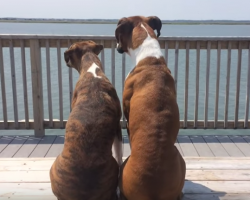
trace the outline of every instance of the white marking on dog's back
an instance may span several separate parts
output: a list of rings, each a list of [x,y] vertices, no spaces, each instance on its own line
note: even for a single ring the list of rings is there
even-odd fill
[[[163,55],[161,51],[159,43],[157,40],[157,39],[150,37],[147,30],[144,26],[145,25],[141,24],[141,27],[144,28],[147,33],[148,36],[147,37],[139,47],[135,49],[131,49],[129,48],[128,50],[131,57],[131,60],[134,68],[141,60],[142,60],[148,57],[154,57],[159,58]]]
[[[98,68],[100,67],[94,63],[89,67],[90,68],[86,71],[92,73],[94,77],[99,78],[101,78],[101,76],[97,76],[96,71],[97,67]]]

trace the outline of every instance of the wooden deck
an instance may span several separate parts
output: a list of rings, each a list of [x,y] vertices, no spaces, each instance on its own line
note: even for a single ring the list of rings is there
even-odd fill
[[[176,146],[179,150],[182,155],[186,157],[250,157],[250,136],[178,136],[178,140]],[[0,158],[22,158],[55,157],[60,153],[63,147],[64,140],[64,136],[46,136],[42,138],[37,138],[30,136],[0,136]],[[130,153],[130,148],[127,140],[125,137],[124,142],[124,156],[127,157]]]
[[[183,190],[184,194],[183,200],[250,200],[250,158],[248,157],[241,158],[237,157],[220,158],[188,157],[184,157],[186,162],[187,169],[185,185]],[[49,170],[55,158],[0,158],[0,199],[31,200],[57,200],[52,193],[49,176]]]
[[[187,167],[186,180],[185,185],[183,190],[184,194],[183,200],[250,200],[250,136],[179,136],[176,145],[184,157]],[[61,151],[63,147],[64,136],[46,136],[43,138],[39,138],[19,136],[14,137],[8,136],[1,136],[0,141],[0,200],[10,199],[21,200],[56,200],[51,190],[49,175],[49,170],[55,158]],[[124,147],[124,158],[130,154],[129,148],[129,144],[125,142]]]

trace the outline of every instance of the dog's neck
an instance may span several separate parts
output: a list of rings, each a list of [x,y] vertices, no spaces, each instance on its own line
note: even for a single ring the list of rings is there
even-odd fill
[[[82,57],[80,66],[78,70],[79,74],[84,74],[88,72],[92,73],[93,76],[97,78],[102,78],[98,76],[96,72],[96,69],[102,69],[101,61],[99,59],[97,55],[91,52],[86,52],[88,53],[85,53]]]
[[[141,23],[141,27],[143,27],[147,33],[147,37],[139,47],[135,49],[129,48],[128,51],[129,55],[130,55],[133,67],[134,67],[142,60],[148,57],[156,57],[157,59],[163,56],[161,51],[159,43],[157,40],[157,39],[150,37],[150,36],[146,28]]]

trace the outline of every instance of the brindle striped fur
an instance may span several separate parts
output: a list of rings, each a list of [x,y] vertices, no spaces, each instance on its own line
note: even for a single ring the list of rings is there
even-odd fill
[[[97,56],[103,48],[103,45],[98,45],[91,41],[74,43],[65,53],[65,60],[68,66],[74,68],[79,72],[80,76],[75,88],[72,101],[72,109],[66,127],[65,141],[63,151],[56,159],[50,170],[50,175],[52,190],[58,200],[113,200],[117,199],[116,191],[118,182],[118,178],[119,168],[118,164],[112,155],[112,144],[116,136],[121,142],[122,138],[120,124],[121,112],[120,103],[116,91],[102,70],[101,62]],[[96,69],[96,73],[100,78],[94,77],[93,74],[87,71],[93,63],[100,67]]]

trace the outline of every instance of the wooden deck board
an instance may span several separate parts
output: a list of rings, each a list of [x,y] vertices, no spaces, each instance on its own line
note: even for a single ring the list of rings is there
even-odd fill
[[[185,194],[182,199],[183,200],[249,200],[250,198],[250,194],[229,194],[218,193],[214,194]],[[0,195],[0,200],[57,200],[55,196],[50,195],[38,196],[13,196],[15,195],[8,197],[1,197]]]
[[[210,149],[207,144],[204,140],[202,136],[190,136],[190,138],[193,144],[199,155],[199,156],[206,157],[214,157],[214,155]]]
[[[207,170],[195,169],[196,170],[187,169],[186,174],[186,180],[199,181],[250,181],[250,169],[248,170],[242,170],[232,169],[228,170],[206,169]],[[0,171],[0,183],[23,183],[21,182],[30,183],[36,182],[43,183],[50,183],[49,172],[50,165],[47,166],[45,170],[26,170],[22,171],[14,170],[16,171],[11,171],[3,170],[5,171]],[[52,166],[52,161],[51,164]]]
[[[249,200],[250,198],[250,194],[227,194],[220,193],[216,194],[185,194],[182,199],[183,200]]]
[[[13,136],[2,136],[0,139],[0,155],[2,151],[7,147],[9,143],[11,143],[14,138]]]
[[[250,181],[185,181],[185,184],[183,190],[184,194],[219,194],[217,193],[224,194],[235,194],[244,193],[242,194],[250,193],[249,189]],[[0,183],[0,197],[4,195],[6,196],[4,197],[23,196],[30,196],[28,195],[37,196],[53,196],[50,183]]]
[[[196,157],[198,158],[188,157],[184,157],[186,163],[187,169],[194,170],[208,170],[212,169],[221,170],[249,170],[250,168],[250,158],[248,157],[243,157],[247,159],[241,159],[241,157],[231,158],[233,157],[228,157],[228,159],[223,158],[219,157],[219,158],[215,157],[210,159],[208,158]],[[27,158],[29,159],[14,158],[10,159],[10,158],[1,159],[0,166],[0,171],[15,171],[17,170],[22,171],[26,171],[30,170],[35,171],[49,170],[51,166],[55,159],[55,157],[51,157],[49,158]],[[124,159],[126,158],[125,156]]]
[[[241,157],[238,157],[233,158],[231,157],[227,157],[233,159],[225,159],[221,157],[219,157],[216,159],[210,158],[212,159],[204,158],[190,158],[189,160],[187,156],[185,159],[185,160],[187,168],[191,170],[191,169],[196,170],[200,169],[203,170],[215,169],[218,170],[229,170],[233,169],[238,170],[246,170],[250,169],[250,164],[249,160],[241,159],[237,159]]]
[[[230,139],[228,136],[216,136],[218,140],[227,152],[230,155],[228,156],[237,157],[243,157],[245,156],[238,148]]]
[[[243,136],[243,139],[248,143],[250,143],[250,136]]]
[[[241,136],[229,136],[230,138],[234,143],[241,151],[245,156],[250,156],[250,144],[245,141]]]
[[[175,145],[181,155],[184,156],[181,148],[179,143],[177,142],[176,141]]]
[[[37,145],[40,141],[42,139],[38,138],[37,138],[30,136],[27,140],[18,151],[14,156],[15,157],[21,157],[19,158],[25,157],[29,157],[29,156],[33,151]]]
[[[250,198],[250,194],[223,194],[220,193],[216,194],[185,194],[182,199],[183,200],[249,200]],[[0,200],[39,200],[57,200],[55,196],[49,195],[46,196],[19,196],[5,197],[1,197],[0,195]]]
[[[250,196],[250,157],[184,157],[187,166],[186,181],[183,189],[184,195],[182,200],[249,200]],[[0,200],[4,199],[21,200],[40,200],[44,199],[53,200],[57,200],[52,193],[49,176],[49,170],[56,157],[50,158],[0,158]]]
[[[13,157],[22,146],[24,144],[28,137],[22,136],[16,136],[8,145],[0,154],[0,158],[7,157]]]
[[[64,136],[57,136],[54,142],[50,148],[48,152],[45,157],[57,157],[61,152],[63,148],[64,140]]]
[[[200,181],[242,181],[250,181],[250,169],[248,170],[238,170],[234,169],[228,170],[209,169],[203,170],[199,170],[195,169],[197,170],[187,170],[186,173],[186,178],[187,180]]]
[[[33,151],[30,155],[29,157],[45,157],[49,150],[56,138],[56,136],[44,136],[40,141]]]
[[[184,156],[199,156],[192,142],[188,136],[178,136],[178,142],[182,151]]]
[[[187,156],[214,157],[225,157],[238,156],[236,157],[250,156],[250,136],[225,136],[225,138],[221,137],[211,136],[184,136],[180,135],[175,144],[175,145],[179,151],[182,156]],[[0,139],[0,158],[3,151],[2,157],[33,157],[55,157],[62,151],[64,142],[64,136],[46,136],[41,139],[37,138],[34,138],[34,141],[29,141],[34,137],[30,137],[25,143],[19,144],[13,144],[17,142],[14,140],[15,136],[2,136]],[[131,152],[130,150],[130,146],[126,138],[124,139],[123,152],[125,157],[129,156]],[[6,148],[11,150],[6,155]],[[14,154],[10,152],[17,150]]]
[[[221,193],[228,193],[232,194],[243,193],[250,193],[250,187],[249,189],[250,181],[185,181],[183,192],[186,193],[191,194],[189,193],[199,194],[204,193],[202,194]]]
[[[185,181],[185,186],[184,184],[183,192],[187,194],[201,194],[226,193],[234,194],[241,193],[250,193],[249,188],[250,181]],[[33,182],[35,183],[0,183],[0,188],[3,188],[6,195],[12,195],[13,192],[16,196],[33,195],[53,195],[51,190],[51,186],[50,183],[39,183]],[[1,192],[2,189],[0,191]]]
[[[57,198],[55,196],[51,195],[41,195],[43,196],[32,195],[26,196],[28,195],[22,196],[18,196],[15,195],[11,196],[5,196],[7,197],[0,196],[0,200],[57,200]]]
[[[229,155],[221,144],[217,139],[215,136],[203,136],[203,138],[215,156],[216,157],[229,157]]]

